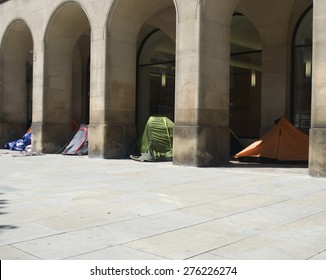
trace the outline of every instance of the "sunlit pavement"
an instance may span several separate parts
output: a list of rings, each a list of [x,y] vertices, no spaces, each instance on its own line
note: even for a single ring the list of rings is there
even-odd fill
[[[309,177],[307,166],[232,164],[228,167],[202,168],[175,166],[171,162],[155,163],[142,163],[127,159],[120,160],[91,159],[85,156],[41,155],[27,156],[0,150],[0,259],[76,259],[80,260],[109,259],[161,260],[166,259],[240,260],[275,259],[326,259],[326,179]]]

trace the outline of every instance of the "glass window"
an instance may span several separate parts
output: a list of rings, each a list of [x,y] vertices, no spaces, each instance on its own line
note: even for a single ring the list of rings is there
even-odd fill
[[[299,21],[294,35],[293,54],[293,64],[292,77],[293,81],[292,86],[292,120],[295,126],[303,131],[308,132],[310,127],[311,119],[311,101],[312,69],[312,7],[310,7],[304,14]]]

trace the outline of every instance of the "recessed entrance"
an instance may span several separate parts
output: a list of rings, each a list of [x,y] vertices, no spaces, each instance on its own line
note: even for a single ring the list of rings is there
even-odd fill
[[[232,18],[231,31],[231,56],[230,79],[230,127],[237,136],[241,138],[259,138],[261,107],[261,95],[262,47],[259,35],[254,26],[242,14],[234,14]]]
[[[165,33],[160,30],[154,30],[144,41],[139,55],[138,64],[138,91],[137,100],[138,104],[137,108],[138,126],[138,130],[142,131],[149,116],[165,116],[174,121],[175,84],[175,44]]]

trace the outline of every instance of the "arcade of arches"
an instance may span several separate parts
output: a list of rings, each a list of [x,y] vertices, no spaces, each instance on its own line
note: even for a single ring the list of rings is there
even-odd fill
[[[1,25],[0,30],[0,145],[20,136],[31,123],[33,130],[32,149],[39,152],[53,153],[59,150],[71,136],[72,123],[87,123],[89,127],[89,157],[120,158],[128,156],[137,137],[141,132],[149,116],[157,114],[166,115],[175,122],[173,163],[179,165],[204,166],[220,166],[229,161],[230,129],[245,143],[252,141],[270,129],[278,117],[285,115],[297,127],[310,135],[309,173],[315,176],[326,176],[326,117],[325,113],[326,100],[323,96],[325,85],[324,73],[326,68],[323,57],[325,43],[322,37],[323,31],[325,3],[320,0],[260,0],[223,0],[219,1],[175,0],[139,0],[79,0],[69,1],[53,0],[50,4],[40,0],[28,1],[23,8],[14,0],[0,4]]]

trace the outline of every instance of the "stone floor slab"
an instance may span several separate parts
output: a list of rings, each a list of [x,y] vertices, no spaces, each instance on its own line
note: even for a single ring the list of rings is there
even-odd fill
[[[326,239],[325,235],[326,225],[326,212],[322,212],[293,222],[286,225],[234,243],[212,251],[209,253],[228,258],[239,260],[246,259],[256,260],[265,259],[277,259],[286,260],[295,259],[295,260],[316,258],[320,252],[326,250]],[[322,258],[325,254],[322,254],[318,257]]]
[[[20,250],[9,245],[5,245],[7,246],[1,246],[0,249],[0,258],[1,260],[5,259],[3,257],[4,255],[6,260],[39,260],[38,258]]]
[[[151,254],[130,248],[123,246],[116,246],[105,249],[91,252],[86,254],[80,255],[70,258],[67,259],[71,260],[164,260],[166,259]]]
[[[110,160],[54,155],[15,157],[10,153],[3,155],[0,149],[0,253],[2,259],[23,258],[56,259],[114,258],[161,259],[325,259],[326,178],[313,178],[309,176],[307,167],[282,165],[237,164],[216,168],[198,168],[175,165],[171,162],[155,163],[142,163],[130,160]]]
[[[26,223],[15,223],[15,221],[11,221],[12,223],[8,225],[0,225],[0,246],[3,245],[12,244],[17,243],[23,241],[55,235],[62,233],[59,231],[34,222]]]
[[[140,239],[145,238],[163,233],[169,232],[173,231],[177,229],[189,227],[203,223],[208,221],[207,219],[199,216],[192,215],[188,215],[175,211],[168,211],[170,212],[165,212],[138,218],[134,219],[131,219],[117,223],[101,226],[108,231],[124,232],[127,231],[133,234],[135,238],[133,239]]]
[[[47,259],[51,260],[56,259],[63,259],[90,252],[110,247],[124,241],[128,240],[128,234],[123,235],[110,236],[106,230],[98,227],[65,233],[43,238],[41,238],[14,244],[15,248],[17,248],[35,256],[41,259]]]

